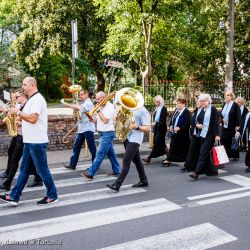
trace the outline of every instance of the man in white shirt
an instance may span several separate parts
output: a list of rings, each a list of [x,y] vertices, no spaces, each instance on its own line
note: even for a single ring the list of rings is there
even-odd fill
[[[120,171],[120,167],[115,153],[113,145],[113,141],[115,137],[115,131],[113,118],[115,114],[115,110],[114,105],[107,101],[105,105],[97,111],[97,130],[99,134],[99,145],[97,149],[96,156],[90,168],[83,172],[81,175],[91,180],[92,180],[96,172],[99,168],[106,155],[107,155],[112,165],[113,175],[119,175]],[[103,91],[96,93],[96,99],[97,103],[101,103],[105,99],[106,95]]]
[[[78,132],[74,145],[73,149],[73,153],[70,159],[70,163],[66,165],[64,165],[64,167],[72,170],[75,170],[79,157],[82,146],[85,140],[86,139],[88,146],[90,152],[92,156],[92,162],[94,161],[96,153],[96,149],[94,137],[95,128],[95,124],[93,122],[89,121],[88,117],[84,114],[84,112],[88,112],[93,109],[94,105],[89,97],[89,91],[85,89],[80,91],[79,95],[80,99],[84,102],[80,105],[74,104],[69,104],[65,103],[64,105],[73,109],[81,112],[81,121],[78,125]]]
[[[22,121],[22,130],[24,147],[23,150],[23,156],[20,169],[20,173],[15,186],[12,190],[10,194],[1,195],[0,200],[8,203],[12,205],[17,206],[23,190],[28,180],[31,160],[33,160],[35,166],[38,173],[46,187],[47,191],[47,194],[44,198],[37,202],[37,205],[45,205],[57,202],[58,200],[57,191],[52,176],[48,167],[47,160],[46,149],[48,141],[47,127],[48,127],[47,105],[45,100],[42,95],[38,92],[36,80],[32,77],[26,77],[23,81],[23,85],[22,87],[24,94],[29,98],[23,110],[21,111],[17,109],[12,109],[11,113],[19,116]]]

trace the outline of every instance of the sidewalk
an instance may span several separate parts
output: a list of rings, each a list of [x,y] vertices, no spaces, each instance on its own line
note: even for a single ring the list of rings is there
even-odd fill
[[[72,149],[68,149],[70,150],[52,151],[47,151],[47,155],[49,167],[51,168],[58,167],[58,166],[69,162],[70,157],[72,153]],[[125,150],[123,144],[114,144],[115,151],[116,153],[118,158],[122,158],[123,155]],[[141,145],[140,150],[140,154],[142,155],[146,155],[152,150],[148,147],[149,143],[147,142],[146,142]],[[87,158],[85,158],[85,149],[83,148],[80,155],[79,159],[79,163],[82,163],[87,161],[91,161],[91,155],[89,152]],[[7,156],[1,156],[0,159],[0,170],[5,170],[7,166],[7,162],[8,158]]]

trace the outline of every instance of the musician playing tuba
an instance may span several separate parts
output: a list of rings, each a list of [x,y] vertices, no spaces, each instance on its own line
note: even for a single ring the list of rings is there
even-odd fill
[[[94,137],[95,128],[95,124],[89,120],[87,116],[84,112],[92,110],[94,106],[90,98],[90,94],[88,90],[84,89],[79,91],[79,97],[82,102],[81,104],[72,104],[64,103],[64,106],[67,107],[71,108],[76,111],[80,111],[80,116],[78,124],[78,130],[73,149],[73,151],[69,164],[64,165],[64,167],[68,169],[75,170],[79,157],[82,146],[86,139],[88,146],[89,150],[92,156],[92,163],[94,159],[96,154],[96,149]]]
[[[115,114],[115,109],[113,104],[108,100],[114,97],[115,92],[113,92],[107,96],[103,91],[96,93],[96,98],[97,104],[93,111],[89,112],[88,114],[90,118],[96,111],[97,115],[96,125],[99,135],[99,144],[97,149],[96,156],[92,164],[87,171],[82,172],[82,176],[90,180],[92,180],[96,172],[99,168],[106,155],[107,155],[111,163],[113,171],[110,175],[118,175],[120,172],[120,167],[114,149],[113,145],[113,141],[115,137],[115,131],[114,122],[112,118]]]
[[[144,106],[143,96],[136,90],[129,88],[125,88],[120,90],[118,94],[118,102],[122,105],[123,109],[126,109],[132,113],[134,119],[130,121],[129,127],[129,131],[124,142],[125,149],[125,153],[123,159],[123,165],[121,173],[117,179],[113,184],[108,184],[107,187],[118,192],[129,171],[131,162],[132,161],[135,163],[137,171],[138,172],[140,181],[136,184],[132,185],[132,187],[144,187],[148,186],[148,182],[147,177],[145,173],[144,167],[140,157],[139,148],[143,141],[144,133],[149,130],[150,122],[150,114]],[[119,124],[119,113],[117,117]]]

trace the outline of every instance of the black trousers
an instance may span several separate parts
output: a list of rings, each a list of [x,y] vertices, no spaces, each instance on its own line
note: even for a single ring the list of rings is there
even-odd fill
[[[201,138],[196,136],[193,136],[191,139],[190,144],[189,151],[185,162],[184,165],[185,168],[190,171],[195,171],[195,170],[199,157],[201,141]]]
[[[139,175],[140,181],[145,182],[147,183],[147,179],[144,168],[143,164],[140,157],[139,150],[140,145],[138,143],[130,142],[127,140],[124,142],[125,152],[123,159],[123,165],[121,173],[119,176],[116,181],[116,185],[120,187],[124,181],[129,171],[131,163],[132,160],[135,165]]]
[[[205,138],[201,138],[201,142],[200,146],[198,162],[195,169],[196,174],[200,175],[201,174],[208,173],[210,170],[212,166],[210,155],[212,148],[214,144],[214,136],[209,136]]]
[[[23,152],[23,139],[21,135],[16,135],[18,136],[13,137],[10,143],[8,150],[8,159],[6,173],[7,173],[7,177],[6,179],[3,183],[3,185],[7,186],[11,186],[11,184],[14,178],[18,168],[20,159],[21,159]],[[34,174],[36,182],[37,181],[41,181],[41,179],[36,170],[34,164],[32,160],[32,163],[30,167],[32,174]]]

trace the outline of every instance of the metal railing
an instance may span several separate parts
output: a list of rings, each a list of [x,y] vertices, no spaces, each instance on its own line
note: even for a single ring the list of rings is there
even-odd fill
[[[165,104],[170,111],[175,109],[176,105],[176,101],[177,97],[183,97],[187,99],[188,106],[191,110],[195,107],[195,103],[197,92],[201,92],[210,94],[212,98],[213,103],[216,107],[221,108],[223,104],[224,100],[224,95],[225,87],[224,82],[220,81],[195,81],[187,80],[189,81],[167,80],[150,80],[148,84],[145,87],[145,103],[146,107],[150,110],[154,107],[153,99],[156,95],[160,95],[165,99]],[[248,106],[250,99],[250,81],[234,81],[233,89],[236,97],[240,96],[244,97],[247,101]]]

